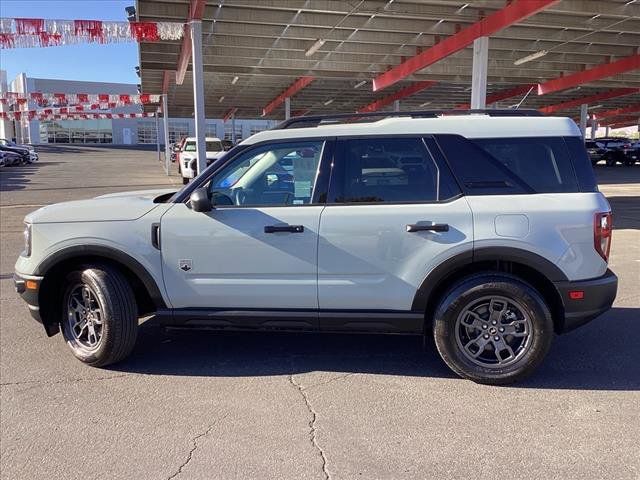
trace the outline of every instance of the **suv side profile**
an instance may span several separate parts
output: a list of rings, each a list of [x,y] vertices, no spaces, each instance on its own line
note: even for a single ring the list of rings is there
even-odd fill
[[[599,190],[578,128],[570,118],[542,117],[527,111],[484,111],[444,115],[440,112],[403,112],[361,115],[355,124],[351,115],[296,118],[244,140],[179,191],[121,193],[45,207],[26,216],[25,249],[16,262],[15,285],[50,337],[60,331],[76,357],[91,366],[104,366],[124,359],[134,347],[139,316],[155,314],[160,324],[195,328],[382,333],[433,335],[441,357],[455,373],[479,383],[502,384],[520,380],[534,371],[550,348],[554,334],[568,332],[610,309],[617,292],[617,277],[607,268],[612,230],[610,206]]]

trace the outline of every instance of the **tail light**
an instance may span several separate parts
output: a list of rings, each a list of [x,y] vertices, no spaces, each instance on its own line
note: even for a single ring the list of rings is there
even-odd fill
[[[609,212],[599,213],[595,213],[594,224],[594,246],[599,255],[608,263],[609,252],[610,253],[612,234],[612,215],[610,211]]]

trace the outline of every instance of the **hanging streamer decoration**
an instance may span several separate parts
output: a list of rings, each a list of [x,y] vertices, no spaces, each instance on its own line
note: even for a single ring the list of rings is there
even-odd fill
[[[180,40],[184,34],[184,24],[172,22],[121,22],[90,20],[60,20],[29,18],[0,18],[0,49],[39,47],[45,47],[85,43],[153,42],[175,40]]]
[[[91,119],[115,119],[138,118],[143,118],[154,117],[156,114],[152,112],[134,113],[79,113],[67,110],[56,113],[50,109],[46,109],[40,112],[34,110],[10,112],[0,112],[0,119],[7,120],[20,120],[24,118],[31,120],[37,119],[43,121],[64,119],[62,120]]]
[[[100,94],[78,93],[54,93],[32,92],[28,93],[8,92],[2,92],[0,95],[0,103],[10,106],[20,106],[25,105],[29,100],[40,106],[48,106],[57,105],[61,106],[74,105],[85,105],[89,104],[114,105],[107,108],[113,108],[117,106],[156,104],[161,102],[161,95],[144,93],[138,94]]]

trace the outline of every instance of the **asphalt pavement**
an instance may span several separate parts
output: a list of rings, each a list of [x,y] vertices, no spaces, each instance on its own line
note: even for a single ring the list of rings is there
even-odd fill
[[[596,168],[601,188],[613,206],[615,228],[610,266],[621,279],[614,309],[574,333],[556,337],[545,363],[528,381],[509,387],[482,386],[453,376],[429,343],[424,351],[420,338],[387,336],[189,332],[163,332],[150,319],[142,324],[135,350],[129,359],[108,369],[89,368],[73,358],[60,335],[48,339],[12,287],[13,264],[22,247],[23,215],[45,204],[127,190],[162,188],[180,183],[177,176],[166,177],[155,152],[72,145],[40,148],[41,161],[34,165],[1,169],[0,177],[0,479],[351,479],[508,478],[531,479],[640,479],[640,243],[640,167]]]

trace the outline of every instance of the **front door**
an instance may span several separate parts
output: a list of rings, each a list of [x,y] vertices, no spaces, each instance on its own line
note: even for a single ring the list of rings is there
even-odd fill
[[[164,281],[173,308],[283,310],[317,310],[317,256],[318,228],[322,205],[314,204],[320,193],[316,189],[320,161],[326,148],[323,140],[262,145],[242,152],[214,175],[205,185],[216,207],[208,213],[194,212],[188,204],[176,204],[161,218],[161,242]]]

